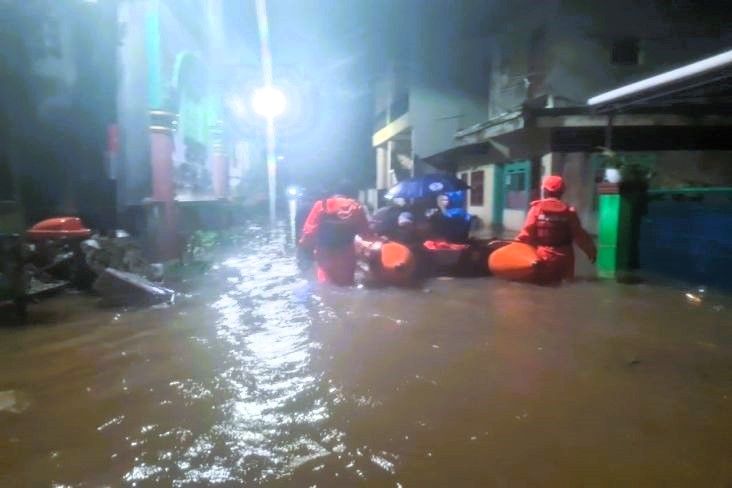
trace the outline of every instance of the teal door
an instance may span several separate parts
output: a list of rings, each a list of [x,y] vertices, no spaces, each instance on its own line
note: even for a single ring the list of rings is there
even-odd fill
[[[503,226],[504,184],[504,166],[500,164],[494,164],[495,171],[494,176],[493,203],[493,207],[492,218],[493,226],[499,228]]]
[[[503,184],[502,199],[498,200],[502,205],[502,223],[506,228],[516,230],[521,228],[528,208],[531,196],[531,161],[524,160],[506,164],[503,169],[503,176],[501,180]]]
[[[504,209],[527,210],[530,197],[531,175],[531,167],[530,160],[510,163],[505,165],[504,174]]]

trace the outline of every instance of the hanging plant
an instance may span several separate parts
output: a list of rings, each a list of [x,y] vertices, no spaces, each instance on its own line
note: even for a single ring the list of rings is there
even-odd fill
[[[604,180],[610,183],[620,183],[623,179],[623,175],[621,171],[625,164],[625,157],[608,148],[602,147],[598,147],[601,151],[602,163],[605,170]]]
[[[601,155],[604,168],[613,168],[618,170],[622,168],[626,162],[625,157],[617,152],[605,147],[599,146],[597,149],[601,150]]]

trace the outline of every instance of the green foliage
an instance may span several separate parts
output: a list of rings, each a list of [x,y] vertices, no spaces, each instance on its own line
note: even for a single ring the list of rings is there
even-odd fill
[[[612,168],[619,169],[621,173],[623,181],[628,182],[644,182],[650,180],[654,173],[653,166],[654,157],[649,157],[641,155],[626,154],[622,154],[605,147],[598,147],[601,151],[599,156],[601,163],[604,168]]]
[[[625,163],[625,156],[610,149],[605,147],[601,146],[597,148],[601,150],[600,159],[604,168],[614,168],[618,169],[622,168]]]
[[[234,228],[219,231],[207,230],[200,230],[196,231],[191,235],[186,244],[184,254],[184,262],[195,262],[199,261],[208,262],[213,260],[216,253],[220,251],[228,249],[234,246],[239,246],[244,243],[244,239],[239,230]]]

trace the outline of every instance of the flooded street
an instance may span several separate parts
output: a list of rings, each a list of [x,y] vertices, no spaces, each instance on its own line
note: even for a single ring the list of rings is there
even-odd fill
[[[250,248],[223,260],[171,307],[128,311],[97,308],[92,297],[81,295],[58,296],[32,308],[30,326],[0,328],[0,440],[0,486],[243,486],[306,487],[638,486],[729,486],[732,481],[732,299],[710,292],[701,303],[689,303],[680,287],[586,282],[552,289],[488,279],[431,280],[418,289],[336,289],[319,287],[301,277],[284,235],[271,241],[257,237]]]

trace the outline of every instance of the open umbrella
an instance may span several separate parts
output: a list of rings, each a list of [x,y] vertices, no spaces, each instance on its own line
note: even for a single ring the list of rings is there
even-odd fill
[[[434,173],[419,177],[407,179],[398,183],[386,193],[385,198],[390,200],[395,198],[416,199],[434,197],[440,194],[466,190],[470,187],[462,180],[452,175],[443,173]]]

